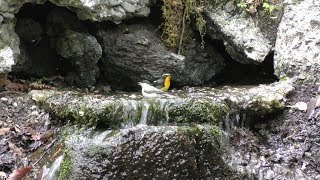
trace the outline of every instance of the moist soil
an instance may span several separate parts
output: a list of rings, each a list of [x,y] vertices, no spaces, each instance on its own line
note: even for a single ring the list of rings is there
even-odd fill
[[[42,165],[49,163],[56,158],[52,157],[56,150],[58,144],[56,134],[57,129],[52,118],[49,113],[41,109],[31,100],[27,94],[19,91],[2,91],[0,94],[0,179],[20,179],[23,177],[31,179],[36,179],[36,177],[41,176]]]
[[[240,127],[235,127],[230,136],[230,143],[225,158],[228,164],[233,166],[237,170],[242,172],[251,179],[320,179],[320,116],[309,119],[306,112],[291,108],[287,108],[279,114],[264,118],[252,128]],[[300,101],[308,103],[310,99],[317,96],[318,86],[299,86],[295,87],[295,91],[288,97],[287,105],[293,105]],[[315,110],[319,113],[320,109]]]
[[[230,144],[228,144],[229,149],[225,155],[226,162],[240,172],[244,173],[248,178],[269,179],[320,179],[320,124],[319,117],[308,120],[308,118],[305,112],[289,108],[287,108],[279,114],[264,118],[252,128],[240,127],[235,127],[230,136]],[[41,175],[41,167],[53,161],[59,148],[57,134],[58,129],[57,121],[47,112],[38,107],[30,98],[26,93],[14,91],[4,91],[0,93],[0,179],[6,178],[13,173],[17,173],[15,170],[25,167],[31,167],[32,169],[26,176],[33,179]],[[300,101],[307,102],[316,95],[318,86],[299,86],[288,98],[287,104],[292,105]]]

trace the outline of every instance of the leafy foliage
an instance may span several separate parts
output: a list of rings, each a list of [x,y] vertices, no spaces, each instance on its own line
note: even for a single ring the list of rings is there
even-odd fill
[[[279,3],[280,5],[282,0],[236,0],[237,2],[237,7],[244,9],[251,14],[255,14],[259,9],[260,7],[266,13],[267,13],[270,15],[272,15],[274,11],[278,8],[279,8]]]

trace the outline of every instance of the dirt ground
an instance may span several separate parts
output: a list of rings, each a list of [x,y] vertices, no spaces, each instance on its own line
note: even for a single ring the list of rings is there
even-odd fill
[[[0,179],[18,179],[28,173],[28,179],[36,179],[37,175],[41,174],[40,165],[44,165],[44,159],[48,160],[54,151],[54,145],[57,141],[55,134],[56,129],[54,128],[50,114],[41,109],[28,97],[26,93],[15,91],[4,91],[0,93]]]
[[[248,177],[255,177],[261,179],[320,179],[320,124],[319,117],[308,120],[306,113],[295,109],[287,108],[279,115],[274,115],[263,119],[263,121],[252,128],[236,127],[230,139],[230,153],[226,158],[227,162],[238,170],[248,174]],[[7,177],[15,177],[24,176],[27,172],[30,179],[34,179],[41,174],[41,166],[49,159],[53,160],[58,147],[57,142],[56,133],[58,129],[54,124],[56,122],[52,118],[49,113],[41,109],[28,97],[26,93],[9,91],[0,92],[0,179]],[[294,93],[288,97],[288,105],[292,105],[299,101],[307,102],[317,95],[317,86],[308,86],[304,87],[297,87]]]

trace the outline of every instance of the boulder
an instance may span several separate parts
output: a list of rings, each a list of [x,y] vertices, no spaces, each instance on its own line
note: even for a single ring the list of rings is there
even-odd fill
[[[128,179],[137,179],[141,178],[152,179],[169,179],[173,178],[182,179],[205,179],[214,177],[219,178],[228,178],[233,179],[238,176],[226,166],[221,157],[222,153],[220,149],[221,143],[221,130],[214,126],[197,126],[191,127],[179,126],[162,126],[158,127],[152,126],[139,126],[130,128],[112,131],[111,130],[102,132],[92,131],[82,132],[78,131],[69,135],[65,134],[66,139],[64,148],[66,153],[63,160],[60,171],[59,179],[77,179],[81,178],[92,179],[117,179],[121,178]]]
[[[245,12],[240,13],[236,11],[236,5],[231,6],[229,5],[228,8],[225,5],[224,8],[208,7],[205,10],[205,14],[207,22],[207,33],[212,39],[216,39],[223,40],[226,50],[234,60],[246,64],[258,64],[264,61],[266,57],[272,50],[272,42],[267,38],[264,35],[260,29],[255,23],[253,17],[247,16]],[[226,5],[230,4],[230,2]]]
[[[58,54],[65,58],[72,67],[71,71],[67,75],[66,79],[70,84],[75,85],[79,87],[89,87],[95,85],[99,70],[97,66],[97,61],[101,58],[102,54],[102,49],[100,45],[94,37],[88,34],[81,33],[75,32],[71,30],[67,30],[67,31],[59,36],[56,43],[56,47]]]
[[[177,86],[192,85],[202,85],[222,70],[225,64],[222,56],[211,46],[207,46],[207,49],[201,49],[200,44],[194,40],[189,43],[185,55],[178,55],[173,53],[167,48],[163,44],[159,36],[155,33],[156,28],[148,24],[140,24],[131,25],[108,29],[107,30],[101,29],[99,30],[97,35],[103,49],[103,54],[100,68],[102,73],[102,77],[118,89],[128,89],[133,87],[137,87],[137,82],[144,80],[148,80],[151,82],[160,78],[163,73],[172,73],[172,80]]]
[[[289,0],[284,0],[284,13],[278,29],[277,38],[275,49],[275,57],[274,62],[275,74],[280,78],[287,77],[299,77],[303,82],[310,83],[320,83],[320,35],[320,2],[318,1],[308,0],[297,2]]]

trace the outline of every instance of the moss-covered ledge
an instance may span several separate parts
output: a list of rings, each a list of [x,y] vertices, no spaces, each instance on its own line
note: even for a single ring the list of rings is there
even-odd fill
[[[44,108],[55,113],[59,118],[63,119],[72,120],[76,123],[97,126],[97,125],[110,128],[129,127],[137,124],[160,125],[185,125],[195,123],[201,124],[204,123],[216,125],[220,124],[230,111],[248,112],[252,116],[262,116],[285,108],[286,95],[294,90],[291,80],[274,83],[269,85],[233,87],[226,86],[219,88],[190,88],[186,90],[172,91],[169,96],[153,99],[143,98],[140,93],[130,94],[114,94],[100,95],[68,91],[46,90],[36,90],[29,92],[30,96]]]
[[[174,96],[152,99],[144,99],[141,95],[135,94],[100,95],[88,94],[78,92],[47,90],[42,90],[40,91],[34,91],[30,92],[32,99],[39,103],[41,107],[53,112],[60,118],[63,119],[73,120],[77,123],[95,126],[97,125],[107,127],[115,128],[132,126],[137,124],[160,125],[177,125],[195,123],[205,123],[217,125],[225,118],[229,110],[224,101],[215,98],[209,97],[196,98],[182,97],[178,94]]]

